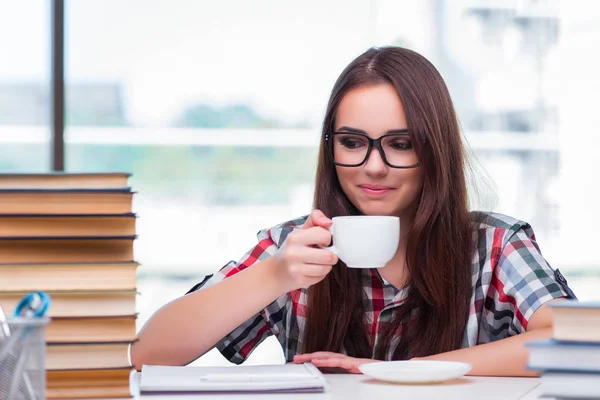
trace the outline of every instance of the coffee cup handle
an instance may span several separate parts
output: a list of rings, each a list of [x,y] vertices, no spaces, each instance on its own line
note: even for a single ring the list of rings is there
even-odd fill
[[[338,249],[334,246],[336,245],[327,246],[323,246],[319,245],[318,244],[319,248],[328,250],[332,252],[337,256],[339,256],[338,251]],[[333,225],[331,225],[328,229],[330,232],[333,237]]]

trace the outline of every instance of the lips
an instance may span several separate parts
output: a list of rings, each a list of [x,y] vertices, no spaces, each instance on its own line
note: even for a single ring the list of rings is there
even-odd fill
[[[364,185],[359,185],[359,186],[363,193],[364,193],[369,196],[375,196],[373,197],[383,196],[389,193],[393,188],[385,186],[366,184]]]

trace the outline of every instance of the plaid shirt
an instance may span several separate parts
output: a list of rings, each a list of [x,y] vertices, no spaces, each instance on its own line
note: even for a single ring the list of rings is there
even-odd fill
[[[468,347],[501,339],[521,333],[526,330],[529,319],[538,308],[549,300],[562,297],[575,298],[566,281],[558,270],[553,270],[540,253],[532,228],[526,223],[497,213],[473,213],[474,240],[478,243],[471,264],[473,289],[470,312],[464,336],[463,347]],[[301,353],[302,343],[306,322],[307,289],[298,289],[282,296],[228,334],[216,347],[230,362],[241,364],[261,342],[270,335],[275,335],[281,344],[286,360],[291,362],[295,354]],[[391,320],[393,310],[405,300],[407,287],[399,290],[382,278],[376,269],[363,269],[362,274],[368,330],[375,345],[379,339],[380,327]],[[219,271],[191,289],[188,293],[213,285],[276,253],[292,230],[305,222],[307,216],[258,232],[259,243],[238,262],[231,261]],[[388,352],[389,359],[393,353],[393,347]]]

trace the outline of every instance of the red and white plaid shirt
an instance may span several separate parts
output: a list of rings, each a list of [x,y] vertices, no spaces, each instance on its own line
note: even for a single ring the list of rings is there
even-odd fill
[[[541,254],[532,229],[527,223],[497,213],[473,213],[474,239],[477,243],[471,266],[473,291],[471,299],[470,315],[467,324],[463,344],[464,348],[509,337],[525,331],[530,317],[543,304],[552,299],[561,297],[576,298],[561,273],[552,269]],[[300,354],[306,322],[307,289],[298,289],[282,296],[245,322],[221,340],[216,347],[230,362],[241,364],[259,344],[270,335],[275,335],[281,344],[286,360],[291,362],[295,354]],[[393,310],[404,301],[407,291],[407,287],[399,290],[382,278],[376,269],[363,269],[362,274],[365,300],[368,305],[366,313],[370,333],[377,343],[381,327],[391,320]],[[257,236],[259,241],[239,262],[231,261],[219,271],[191,289],[188,293],[213,285],[276,253],[293,229],[305,223],[307,216],[260,231]],[[393,347],[388,352],[388,359],[393,353]]]

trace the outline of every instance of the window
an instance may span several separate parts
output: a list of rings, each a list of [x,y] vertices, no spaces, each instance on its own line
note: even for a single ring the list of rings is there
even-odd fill
[[[1,56],[0,69],[0,141],[2,148],[0,156],[0,172],[47,171],[51,168],[49,147],[50,101],[49,93],[50,71],[50,51],[48,38],[50,29],[49,2],[38,0],[27,2],[1,2],[0,7],[0,52]]]
[[[595,208],[600,192],[590,171],[597,171],[595,151],[600,144],[593,128],[600,125],[594,94],[600,89],[597,77],[600,62],[593,44],[600,40],[600,9],[574,1],[558,12],[558,1],[441,0],[428,2],[385,0],[338,0],[283,3],[273,0],[256,3],[236,0],[214,2],[150,0],[65,2],[66,171],[132,171],[131,184],[138,193],[134,204],[139,217],[136,256],[142,264],[139,273],[139,321],[141,325],[155,310],[254,245],[257,230],[308,213],[311,208],[315,161],[321,121],[332,85],[347,63],[370,46],[393,44],[415,49],[433,62],[448,83],[467,141],[485,178],[477,180],[481,193],[473,207],[505,213],[532,223],[543,253],[555,268],[560,268],[581,299],[599,299],[595,289],[600,282],[600,258],[595,250],[596,228],[600,223]],[[0,7],[0,49],[5,56],[0,66],[0,138],[3,144],[0,167],[4,171],[33,171],[49,169],[48,126],[49,19],[47,2],[31,1],[26,4],[4,2]],[[250,363],[275,362],[284,360],[274,338],[251,355]],[[212,351],[197,363],[227,363]]]

